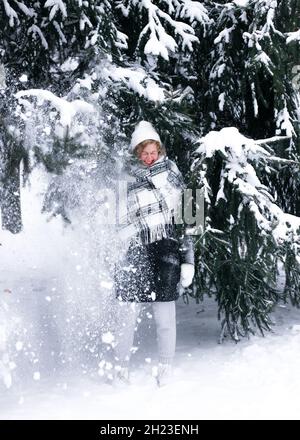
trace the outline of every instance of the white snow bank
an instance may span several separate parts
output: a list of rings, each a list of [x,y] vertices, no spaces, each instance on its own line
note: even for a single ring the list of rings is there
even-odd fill
[[[7,231],[0,230],[0,262],[1,260],[0,273],[5,270],[6,280],[8,277],[8,272],[12,270],[20,276],[28,276],[29,272],[41,276],[41,271],[49,273],[52,269],[56,272],[57,268],[61,267],[59,261],[62,257],[64,249],[62,232],[63,228],[61,220],[59,219],[48,222],[46,215],[42,215],[41,212],[43,201],[43,195],[45,191],[47,183],[45,179],[45,174],[36,171],[32,174],[31,181],[32,190],[28,187],[22,189],[21,198],[23,221],[24,228],[20,234],[14,235]]]
[[[113,419],[153,419],[162,420],[193,419],[197,420],[210,419],[298,419],[300,407],[300,380],[299,376],[300,360],[299,348],[300,338],[300,331],[298,311],[281,308],[276,311],[277,326],[274,334],[269,333],[266,338],[254,337],[237,345],[229,341],[220,346],[216,343],[218,330],[215,314],[215,304],[209,299],[201,306],[178,304],[178,341],[174,380],[171,385],[158,389],[151,374],[151,361],[146,355],[153,354],[156,349],[153,328],[142,335],[146,328],[139,330],[144,342],[139,355],[141,363],[132,366],[132,384],[127,387],[113,387],[104,383],[102,377],[88,374],[84,376],[58,376],[50,381],[41,381],[37,385],[10,396],[10,400],[3,395],[0,399],[0,418],[5,419],[94,419],[102,420]]]
[[[49,214],[41,214],[43,199],[48,182],[47,173],[35,169],[31,177],[31,187],[22,188],[21,195],[24,228],[20,234],[14,235],[0,229],[0,312],[0,389],[3,380],[8,387],[22,376],[31,377],[38,381],[59,368],[76,363],[80,369],[86,368],[84,365],[97,357],[99,334],[102,330],[103,316],[107,311],[107,298],[111,295],[112,283],[102,262],[104,248],[96,246],[103,232],[100,226],[93,224],[93,216],[85,211],[87,199],[82,193],[83,205],[82,210],[78,209],[71,226],[65,227],[59,217],[48,220]],[[11,361],[15,362],[13,377],[9,379]],[[102,241],[108,240],[112,248],[111,238],[107,235]],[[82,185],[81,192],[87,194],[86,186]],[[2,353],[6,355],[5,362],[1,360]]]

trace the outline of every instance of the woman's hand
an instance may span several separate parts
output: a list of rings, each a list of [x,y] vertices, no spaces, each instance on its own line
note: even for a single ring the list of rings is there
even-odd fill
[[[181,265],[181,269],[180,282],[181,286],[185,288],[190,286],[193,280],[195,271],[194,265],[189,263],[184,263],[182,264]]]

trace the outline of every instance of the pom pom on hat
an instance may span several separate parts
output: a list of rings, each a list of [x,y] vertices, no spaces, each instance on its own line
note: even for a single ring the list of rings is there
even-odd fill
[[[131,152],[132,152],[137,145],[146,140],[152,140],[157,141],[161,143],[160,136],[150,122],[144,121],[140,121],[136,126],[131,138],[131,144],[130,142]]]

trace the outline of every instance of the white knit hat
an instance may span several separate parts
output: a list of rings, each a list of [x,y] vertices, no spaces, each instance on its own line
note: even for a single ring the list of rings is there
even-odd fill
[[[146,121],[140,121],[136,126],[131,138],[131,144],[130,142],[131,151],[132,153],[136,146],[145,140],[152,140],[157,141],[161,143],[160,136],[152,125],[152,124]]]

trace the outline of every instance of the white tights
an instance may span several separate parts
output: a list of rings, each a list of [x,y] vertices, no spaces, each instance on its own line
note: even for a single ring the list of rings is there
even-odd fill
[[[171,363],[175,354],[176,338],[176,314],[175,301],[169,301],[167,302],[153,302],[152,307],[155,319],[159,361],[161,363]],[[133,345],[135,328],[136,330],[137,319],[140,313],[142,304],[138,303],[120,302],[118,306],[119,317],[118,328],[116,338],[115,354],[120,364],[127,365],[130,359],[131,349]]]

